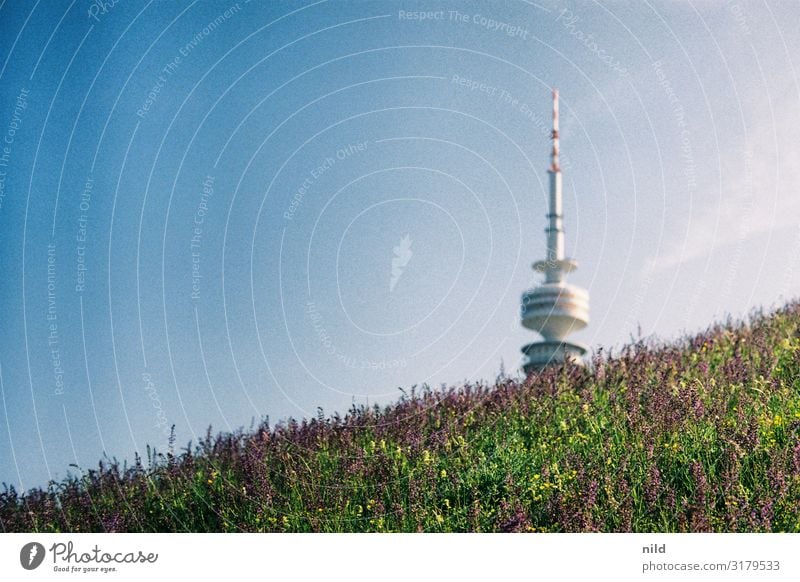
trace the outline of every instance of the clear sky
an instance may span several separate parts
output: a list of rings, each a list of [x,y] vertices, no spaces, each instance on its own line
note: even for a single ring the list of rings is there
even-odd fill
[[[519,295],[540,280],[529,266],[543,257],[551,87],[560,88],[567,250],[581,265],[569,278],[591,293],[591,324],[575,338],[592,346],[619,347],[638,331],[672,339],[722,318],[796,297],[800,288],[800,82],[799,8],[790,2],[619,2],[219,1],[5,0],[0,9],[0,480],[27,488],[64,475],[70,463],[92,468],[103,454],[129,459],[148,444],[163,450],[174,423],[179,447],[207,431],[245,427],[267,415],[273,420],[346,410],[352,403],[389,402],[410,386],[495,378],[502,360],[510,372],[520,365],[519,347],[536,336],[519,325]]]

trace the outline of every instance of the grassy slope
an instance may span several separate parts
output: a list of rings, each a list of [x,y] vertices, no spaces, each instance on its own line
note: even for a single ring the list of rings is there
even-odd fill
[[[800,531],[800,304],[794,303],[770,315],[754,315],[749,322],[718,325],[693,338],[667,345],[636,343],[611,359],[597,360],[592,372],[576,368],[548,371],[526,381],[501,380],[494,386],[468,386],[454,391],[416,393],[385,409],[357,409],[344,416],[261,428],[255,432],[211,437],[182,456],[160,455],[146,467],[103,466],[80,476],[22,496],[7,488],[0,496],[0,529],[7,531],[704,531]]]

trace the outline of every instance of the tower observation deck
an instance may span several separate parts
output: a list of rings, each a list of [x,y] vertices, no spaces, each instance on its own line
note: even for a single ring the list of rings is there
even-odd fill
[[[521,352],[526,356],[523,365],[524,373],[529,374],[550,365],[559,365],[568,360],[580,364],[584,363],[583,357],[588,350],[582,344],[566,341],[568,335],[585,327],[589,321],[589,296],[587,291],[577,286],[565,282],[565,275],[577,269],[577,262],[570,258],[565,258],[562,198],[562,176],[559,161],[559,130],[558,91],[553,89],[553,121],[551,163],[549,170],[549,207],[547,215],[547,258],[533,264],[533,269],[544,274],[545,280],[541,285],[522,294],[522,325],[540,333],[544,340],[524,345]]]

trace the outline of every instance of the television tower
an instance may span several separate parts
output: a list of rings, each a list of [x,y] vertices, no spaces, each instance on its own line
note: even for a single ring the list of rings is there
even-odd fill
[[[566,341],[566,337],[571,333],[582,329],[589,323],[589,296],[586,290],[565,282],[565,275],[577,268],[577,262],[570,258],[565,258],[562,199],[562,177],[559,161],[559,130],[558,91],[553,89],[553,122],[551,164],[549,170],[549,210],[547,216],[547,259],[533,263],[533,269],[546,275],[544,283],[522,294],[522,325],[543,335],[543,340],[524,345],[522,351],[526,356],[523,366],[525,373],[529,374],[550,365],[559,365],[566,361],[584,365],[583,357],[588,348],[580,344]]]

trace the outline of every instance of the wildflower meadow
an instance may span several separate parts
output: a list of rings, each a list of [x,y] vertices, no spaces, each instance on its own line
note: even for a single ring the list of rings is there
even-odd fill
[[[263,425],[233,434],[212,434],[182,450],[152,451],[127,463],[107,459],[91,470],[74,467],[71,478],[22,493],[7,485],[0,493],[0,530],[7,532],[172,532],[176,531],[265,532],[735,532],[800,531],[800,303],[795,302],[773,312],[754,312],[747,320],[718,323],[700,334],[676,341],[638,340],[616,353],[596,352],[590,366],[553,368],[525,379],[500,376],[497,381],[436,390],[416,388],[405,391],[396,403],[385,407],[355,407],[346,413]]]

